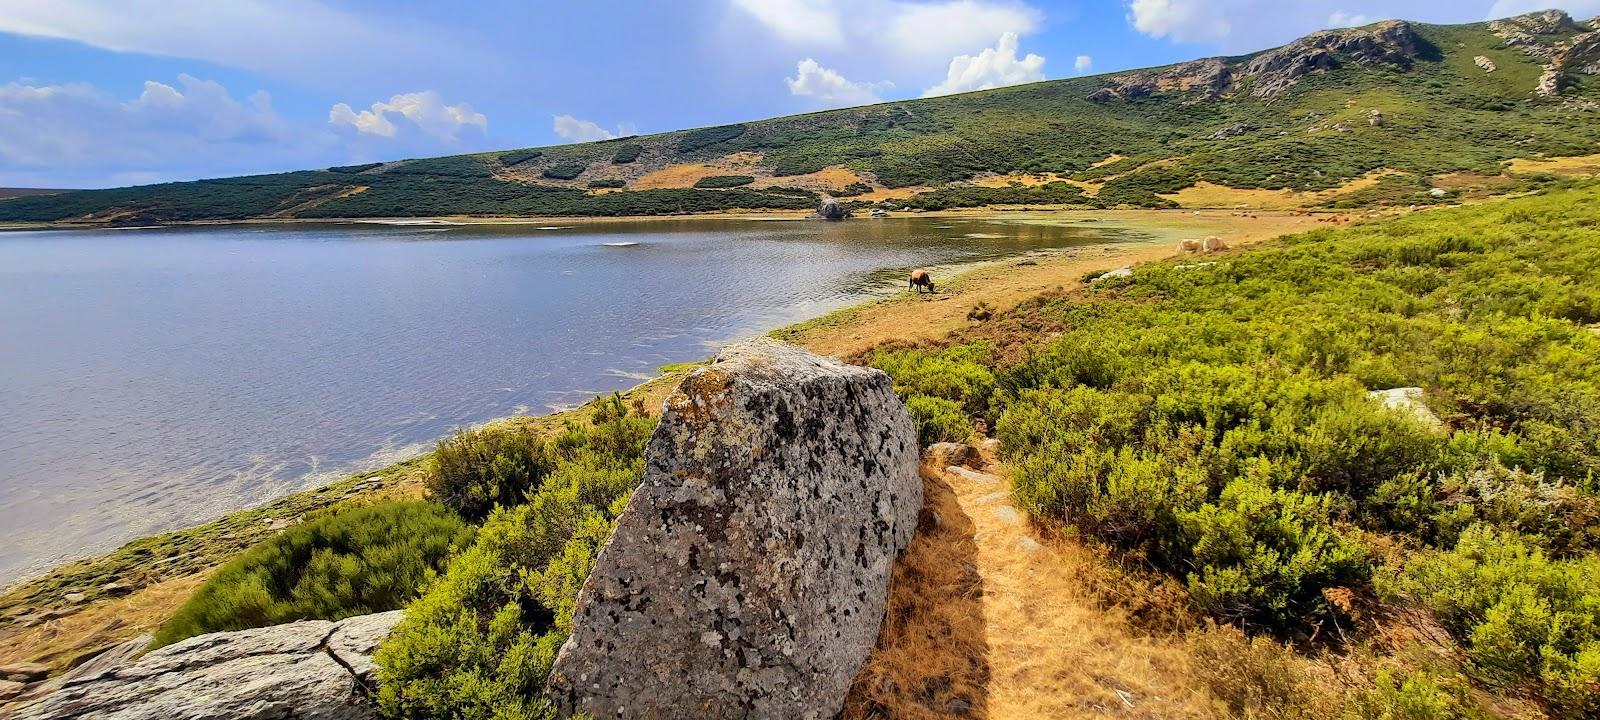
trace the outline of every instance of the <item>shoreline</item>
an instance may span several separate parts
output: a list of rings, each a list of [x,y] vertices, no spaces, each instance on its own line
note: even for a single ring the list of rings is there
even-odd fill
[[[204,521],[188,528],[137,538],[107,553],[82,557],[7,584],[0,595],[0,663],[39,660],[62,668],[97,650],[154,628],[194,590],[212,570],[242,550],[291,525],[307,513],[344,504],[421,496],[420,471],[425,453],[382,468],[355,473],[333,482]],[[764,333],[824,354],[853,358],[882,343],[937,340],[976,322],[966,319],[969,309],[981,302],[1000,314],[1041,293],[1080,288],[1083,275],[1173,256],[1177,238],[1218,234],[1237,247],[1318,226],[1317,218],[1289,213],[1255,213],[1137,210],[1108,211],[1031,209],[1000,213],[982,209],[913,214],[920,217],[955,217],[1072,226],[1084,225],[1141,234],[1141,238],[1015,255],[951,267],[939,281],[939,293],[929,295],[898,291]],[[642,401],[653,414],[680,379],[701,362],[662,366],[660,375],[621,392],[626,399]],[[585,405],[539,416],[516,416],[488,421],[550,430],[570,419],[582,419]]]
[[[244,225],[369,225],[405,227],[409,225],[510,226],[568,223],[582,225],[622,224],[644,222],[709,220],[792,221],[816,219],[789,209],[747,209],[676,214],[598,216],[485,216],[463,215],[332,218],[254,218],[172,221],[149,225],[119,225],[103,222],[75,222],[67,221],[0,224],[0,232],[58,230],[123,230]],[[1100,209],[1069,205],[1036,205],[1021,206],[996,205],[934,210],[896,210],[887,218],[875,218],[859,215],[850,220],[865,221],[914,217],[928,218],[1007,219],[1029,215],[1068,215],[1090,217],[1129,215],[1152,219],[1195,215],[1212,216],[1243,212],[1262,216],[1288,214],[1293,211],[1286,209],[1263,210],[1252,208],[1211,207]],[[1354,216],[1362,212],[1303,208],[1293,210],[1305,216]]]

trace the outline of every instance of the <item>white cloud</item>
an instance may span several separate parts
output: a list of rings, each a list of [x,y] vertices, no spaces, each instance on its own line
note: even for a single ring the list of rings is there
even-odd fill
[[[347,103],[337,103],[330,109],[328,122],[335,127],[352,127],[360,134],[392,138],[401,132],[393,120],[401,119],[426,136],[448,142],[455,142],[463,132],[474,128],[479,135],[487,132],[488,122],[486,116],[473,110],[469,104],[446,105],[438,92],[429,90],[395,95],[387,102],[372,103],[370,110],[356,111]]]
[[[882,85],[850,81],[834,70],[822,66],[813,59],[807,58],[797,63],[797,76],[784,78],[792,95],[812,98],[824,105],[834,107],[876,103],[882,101],[877,92]]]
[[[4,0],[0,9],[0,32],[71,41],[107,50],[202,60],[227,66],[287,76],[313,83],[405,73],[445,74],[471,67],[492,67],[483,52],[437,28],[406,27],[383,15],[361,15],[332,7],[322,0],[29,0]]]
[[[1021,35],[1037,30],[1040,17],[1038,12],[1024,5],[973,0],[957,0],[930,4],[908,3],[894,3],[894,12],[887,22],[887,31],[882,35],[896,55],[939,59],[985,47],[992,39],[1006,33]]]
[[[1373,19],[1365,15],[1347,13],[1343,11],[1335,11],[1329,17],[1328,22],[1328,26],[1332,28],[1341,28],[1358,27],[1372,23]]]
[[[1074,62],[1074,68],[1077,73],[1081,74],[1087,72],[1093,68],[1093,58],[1088,55],[1078,55]]]
[[[315,133],[303,133],[275,113],[268,95],[258,91],[242,101],[214,82],[180,74],[176,86],[156,81],[145,81],[138,97],[120,101],[87,84],[36,85],[14,80],[0,89],[0,186],[80,186],[187,178],[216,173],[196,168],[197,162],[227,173],[260,171],[263,167],[282,168],[284,163],[311,163],[320,140]]]
[[[960,55],[951,60],[945,81],[924,91],[923,97],[933,96],[999,87],[1043,80],[1044,57],[1030,53],[1021,59],[1017,58],[1018,40],[1016,33],[1004,33],[995,48],[986,48],[976,55]]]
[[[1600,0],[1497,0],[1486,15],[1486,19],[1495,19],[1547,9],[1563,9],[1573,16],[1581,19],[1590,17],[1600,12]]]
[[[553,117],[553,131],[566,142],[575,143],[599,141],[634,134],[633,128],[627,124],[619,125],[616,132],[608,130],[592,121],[578,118],[564,113]]]
[[[751,17],[783,41],[799,47],[846,48],[868,54],[881,54],[883,61],[908,66],[926,66],[927,62],[946,59],[957,53],[974,52],[1004,32],[1028,34],[1038,29],[1041,13],[1018,0],[947,0],[923,1],[901,0],[731,0],[732,6]]]
[[[1230,54],[1256,51],[1283,44],[1315,31],[1334,27],[1358,25],[1394,18],[1437,23],[1457,23],[1478,21],[1489,0],[1461,3],[1446,3],[1435,0],[1265,0],[1125,0],[1128,24],[1141,33],[1179,43],[1197,43]],[[1557,0],[1548,4],[1536,0],[1499,0],[1496,6],[1551,4],[1567,6],[1600,6],[1600,0]]]
[[[1215,41],[1227,38],[1232,28],[1216,5],[1198,0],[1133,0],[1129,5],[1128,21],[1139,31],[1156,38],[1166,37],[1178,42]]]
[[[753,16],[770,30],[789,42],[799,44],[839,45],[844,41],[843,22],[839,8],[835,3],[822,0],[732,0],[733,5]]]

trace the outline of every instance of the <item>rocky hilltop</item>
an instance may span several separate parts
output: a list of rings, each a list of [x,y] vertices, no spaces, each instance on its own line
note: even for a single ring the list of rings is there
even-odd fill
[[[1209,58],[1158,69],[1115,75],[1107,79],[1105,86],[1090,94],[1087,99],[1099,103],[1140,98],[1159,92],[1196,93],[1199,100],[1217,100],[1242,91],[1259,98],[1271,98],[1286,92],[1302,77],[1310,73],[1334,69],[1343,61],[1366,67],[1385,66],[1409,71],[1425,43],[1408,21],[1387,21],[1363,28],[1318,32],[1279,48],[1241,59]]]

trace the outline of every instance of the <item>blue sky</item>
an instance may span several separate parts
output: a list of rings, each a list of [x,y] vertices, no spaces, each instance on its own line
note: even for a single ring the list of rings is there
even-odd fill
[[[0,0],[0,186],[104,187],[597,139],[622,134],[657,132],[850,105],[1156,65],[1208,55],[1242,53],[1273,46],[1318,29],[1395,17],[1436,22],[1464,22],[1558,6],[1581,18],[1600,13],[1600,0],[758,0],[674,0],[670,2],[458,0],[449,3],[363,0]]]

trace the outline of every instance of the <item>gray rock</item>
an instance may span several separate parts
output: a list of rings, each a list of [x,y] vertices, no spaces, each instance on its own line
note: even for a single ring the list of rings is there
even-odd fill
[[[117,664],[103,661],[91,672],[70,674],[60,689],[16,711],[16,720],[203,720],[246,719],[369,720],[378,716],[367,700],[371,677],[370,651],[401,617],[400,610],[337,622],[307,621],[250,630],[202,635],[147,653],[142,657]],[[132,641],[108,651],[125,655],[137,650]]]
[[[1110,279],[1130,277],[1134,274],[1131,268],[1126,266],[1102,274],[1094,278],[1091,282],[1097,282]]]
[[[981,457],[977,449],[964,443],[942,442],[930,446],[925,452],[923,457],[925,462],[936,468],[944,468],[950,466],[963,466],[975,468],[981,467],[982,462]]]
[[[29,683],[44,679],[49,673],[49,667],[43,664],[35,663],[14,663],[0,666],[0,679],[14,682]]]
[[[22,694],[27,688],[26,683],[8,680],[0,680],[0,703],[8,701]]]
[[[852,211],[842,205],[837,199],[830,197],[824,197],[813,217],[828,220],[841,220],[849,218],[853,215]]]
[[[571,637],[558,654],[549,682],[549,695],[565,713],[586,712],[597,718],[833,718],[878,637],[893,560],[911,539],[923,503],[913,422],[886,375],[764,339],[728,348],[714,364],[695,371],[665,403],[662,417],[648,448],[646,473],[580,593]]]
[[[1444,423],[1424,404],[1424,389],[1419,387],[1405,387],[1392,389],[1369,391],[1368,396],[1382,403],[1387,407],[1407,414],[1431,428],[1439,429],[1444,427]]]

